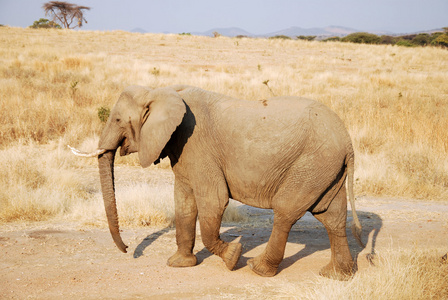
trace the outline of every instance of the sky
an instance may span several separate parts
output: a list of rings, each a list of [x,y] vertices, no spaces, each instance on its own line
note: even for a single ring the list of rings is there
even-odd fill
[[[191,32],[201,32],[216,28],[239,27],[253,34],[261,34],[273,32],[295,26],[305,28],[336,26],[348,27],[361,31],[388,31],[392,33],[407,33],[448,27],[448,0],[227,0],[221,1],[203,0],[69,0],[70,3],[92,7],[84,15],[88,22],[81,30],[121,30],[130,31],[136,28],[155,33],[168,32],[172,33]],[[50,1],[34,0],[0,0],[0,24],[16,27],[25,27],[32,25],[34,21],[46,17],[41,5]]]

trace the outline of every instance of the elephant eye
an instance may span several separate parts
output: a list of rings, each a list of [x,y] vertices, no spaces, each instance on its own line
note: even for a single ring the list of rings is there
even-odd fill
[[[116,121],[118,123],[122,120],[120,118],[116,118],[115,122]]]

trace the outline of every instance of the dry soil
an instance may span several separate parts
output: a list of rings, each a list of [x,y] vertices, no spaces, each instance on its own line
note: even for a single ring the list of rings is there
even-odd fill
[[[248,259],[262,252],[268,240],[272,224],[272,211],[256,209],[245,206],[240,207],[251,215],[249,224],[223,224],[221,237],[227,241],[240,241],[243,246],[243,253],[234,271],[227,270],[221,259],[210,254],[203,246],[199,230],[194,251],[198,258],[197,266],[189,268],[171,268],[166,265],[167,260],[176,250],[175,229],[147,227],[122,229],[123,240],[129,245],[128,253],[123,254],[115,246],[107,229],[102,229],[62,221],[8,224],[0,226],[0,298],[11,299],[33,298],[44,299],[138,299],[142,298],[173,299],[257,298],[282,296],[278,289],[272,288],[300,281],[314,281],[318,275],[320,268],[327,264],[330,258],[329,240],[324,227],[308,213],[293,226],[286,249],[285,257],[276,276],[271,278],[263,278],[253,273],[247,265]],[[352,253],[358,263],[358,272],[366,272],[371,266],[366,258],[368,254],[394,249],[425,249],[429,247],[448,250],[448,203],[397,199],[381,199],[363,196],[357,199],[357,208],[363,227],[363,240],[368,243],[364,249],[358,246],[351,233],[347,229]]]

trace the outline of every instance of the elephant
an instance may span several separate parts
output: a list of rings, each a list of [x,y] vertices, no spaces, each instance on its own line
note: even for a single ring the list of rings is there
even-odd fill
[[[175,85],[153,89],[141,86],[130,86],[124,89],[112,110],[100,137],[98,149],[90,153],[72,149],[75,154],[98,158],[101,187],[109,227],[113,240],[122,252],[127,252],[120,235],[116,205],[114,181],[114,158],[119,147],[121,156],[137,152],[140,164],[144,169],[168,156],[175,176],[174,188],[175,220],[177,251],[168,260],[167,265],[173,267],[189,267],[197,264],[197,259],[193,252],[198,218],[203,244],[210,252],[221,257],[229,270],[233,270],[241,255],[242,244],[224,242],[220,237],[220,229],[223,213],[231,198],[250,206],[274,210],[273,228],[267,245],[263,253],[249,260],[248,264],[255,273],[262,276],[275,276],[283,257],[290,229],[308,210],[326,227],[331,247],[330,263],[321,269],[320,274],[327,277],[344,280],[353,275],[354,262],[349,249],[346,232],[347,206],[347,192],[353,214],[353,234],[361,244],[361,225],[356,212],[353,192],[354,170],[354,152],[351,139],[341,119],[322,103],[309,99],[291,96],[258,100],[242,100],[187,85]]]

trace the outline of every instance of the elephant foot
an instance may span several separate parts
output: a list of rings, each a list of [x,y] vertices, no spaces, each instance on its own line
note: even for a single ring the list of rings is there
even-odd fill
[[[256,257],[249,260],[248,263],[249,267],[253,270],[252,271],[261,276],[266,277],[270,277],[275,276],[277,272],[278,266],[272,266],[268,264],[263,260],[261,255]]]
[[[226,265],[229,270],[233,270],[237,263],[241,255],[242,249],[242,245],[239,243],[229,243],[227,247],[227,248],[222,255],[222,257]]]
[[[178,250],[174,255],[169,258],[167,262],[167,265],[171,267],[189,267],[194,266],[197,264],[197,260],[196,256],[192,254],[187,255],[181,254]]]
[[[319,273],[322,276],[332,279],[342,281],[346,281],[352,278],[354,274],[353,271],[353,264],[349,264],[345,267],[343,268],[334,266],[333,262],[329,264],[321,269]]]

